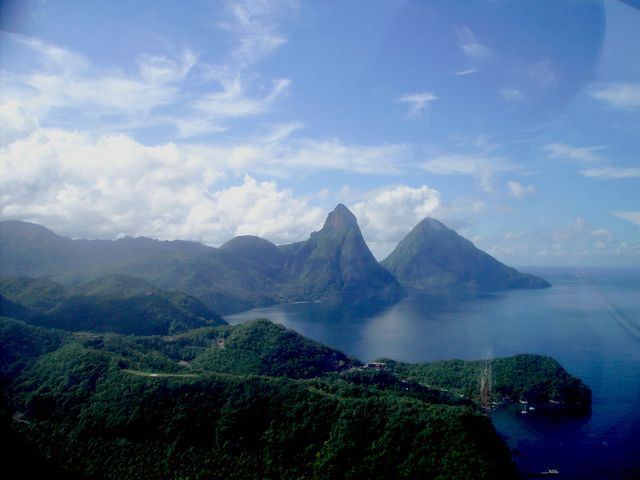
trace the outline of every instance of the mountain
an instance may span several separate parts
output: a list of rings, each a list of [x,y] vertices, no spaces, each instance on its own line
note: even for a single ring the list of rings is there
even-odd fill
[[[12,276],[38,276],[81,267],[86,264],[85,253],[76,248],[74,240],[59,236],[44,227],[32,223],[8,220],[0,222],[0,264],[3,275]]]
[[[108,275],[121,274],[142,279],[161,289],[182,291],[199,299],[211,309],[222,314],[289,301],[330,301],[350,303],[390,303],[403,296],[403,289],[389,273],[378,264],[366,245],[353,215],[345,206],[339,205],[328,217],[322,230],[314,233],[307,241],[279,247],[264,239],[253,236],[238,236],[218,248],[187,241],[160,241],[142,237],[125,237],[114,241],[102,240],[74,240],[59,236],[44,227],[27,222],[7,221],[0,222],[0,277],[46,277],[60,284],[72,287]]]
[[[285,254],[273,243],[265,239],[255,236],[245,235],[235,237],[221,246],[220,250],[247,262],[256,267],[262,272],[267,275],[274,278],[282,278],[281,271],[286,259]]]
[[[307,241],[284,247],[280,250],[287,255],[284,267],[289,279],[288,294],[295,299],[332,301],[356,303],[387,303],[396,301],[404,295],[403,289],[388,271],[381,267],[368,248],[363,238],[354,215],[344,205],[339,204],[328,216],[321,231],[312,233]]]
[[[214,313],[199,300],[182,292],[162,290],[139,278],[122,275],[108,275],[74,287],[67,287],[43,278],[35,279],[24,277],[0,279],[0,314],[21,319],[32,324],[75,331],[115,332],[125,334],[148,335],[170,334],[199,327],[226,324],[224,320]]]
[[[125,237],[114,241],[106,240],[74,240],[59,236],[42,226],[26,222],[12,221],[1,221],[0,226],[0,276],[7,277],[48,277],[63,285],[72,286],[110,274],[124,274],[142,278],[162,289],[183,291],[200,299],[211,309],[222,314],[275,303],[276,291],[273,269],[265,267],[235,254],[233,250],[219,249],[188,241],[160,241],[143,237]],[[280,255],[278,249],[273,246],[276,255]]]
[[[437,220],[430,218],[425,218],[402,240],[388,257],[381,262],[398,280],[403,286],[418,289],[457,288],[474,291],[496,291],[510,289],[551,287],[548,282],[538,277],[518,271],[505,265],[476,247],[469,241]]]

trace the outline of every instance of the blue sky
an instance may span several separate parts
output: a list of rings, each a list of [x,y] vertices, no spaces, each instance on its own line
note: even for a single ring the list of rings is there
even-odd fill
[[[0,64],[0,216],[33,221],[75,238],[115,238],[124,235],[190,239],[217,246],[237,234],[256,234],[279,244],[304,239],[321,225],[327,213],[340,201],[353,210],[372,250],[380,260],[425,215],[438,218],[502,261],[517,265],[640,265],[640,49],[640,7],[636,2],[582,0],[374,1],[127,2],[6,0],[1,3]]]

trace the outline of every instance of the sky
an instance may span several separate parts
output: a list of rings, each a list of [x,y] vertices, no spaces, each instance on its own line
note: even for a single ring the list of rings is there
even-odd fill
[[[135,1],[0,0],[0,218],[36,222],[69,237],[115,239],[124,235],[193,240],[217,247],[235,235],[258,235],[278,244],[303,240],[320,227],[335,205],[341,202],[353,211],[372,251],[381,261],[422,218],[436,217],[503,262],[514,265],[640,265],[640,2],[612,0],[343,1]]]

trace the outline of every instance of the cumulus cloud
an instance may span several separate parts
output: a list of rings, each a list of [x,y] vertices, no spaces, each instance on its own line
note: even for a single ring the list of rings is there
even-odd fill
[[[509,194],[517,199],[521,199],[536,192],[536,188],[531,185],[525,186],[515,181],[508,181]]]
[[[609,83],[595,87],[590,93],[592,97],[605,103],[610,107],[627,110],[631,110],[640,108],[640,83]]]
[[[33,131],[38,128],[39,124],[38,119],[23,108],[23,107],[17,100],[11,100],[4,103],[0,104],[0,145],[5,145],[15,140],[20,137]]]
[[[424,185],[415,188],[404,185],[400,185],[382,189],[366,194],[362,200],[354,204],[352,208],[367,241],[374,254],[380,259],[384,258],[395,246],[417,223],[437,210],[441,203],[439,192]]]
[[[158,238],[178,238],[195,240],[217,245],[238,234],[257,234],[278,242],[299,240],[321,224],[323,213],[319,208],[310,206],[304,198],[297,198],[288,190],[279,189],[275,182],[259,182],[250,176],[245,176],[241,184],[225,188],[216,188],[227,176],[216,163],[170,143],[154,146],[143,145],[124,135],[109,135],[93,136],[83,133],[41,129],[27,137],[13,143],[0,151],[0,210],[3,217],[29,220],[51,226],[62,234],[110,238],[115,238],[118,234],[146,235]]]
[[[636,225],[640,226],[640,211],[616,211],[612,214],[617,217],[631,222],[635,224]]]
[[[429,103],[439,98],[431,92],[420,92],[418,93],[409,94],[401,96],[398,100],[401,102],[409,104],[407,115],[411,117],[420,116],[427,107]]]

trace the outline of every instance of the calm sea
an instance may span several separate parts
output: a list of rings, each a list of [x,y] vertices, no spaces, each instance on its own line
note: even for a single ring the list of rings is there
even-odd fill
[[[259,317],[265,317],[363,360],[387,357],[410,362],[422,362],[449,358],[478,359],[522,353],[534,353],[553,356],[570,372],[585,381],[593,390],[593,407],[590,417],[551,417],[541,413],[521,414],[519,406],[506,407],[493,413],[492,418],[498,431],[518,454],[515,458],[523,475],[552,468],[559,470],[563,479],[640,479],[640,271],[603,269],[527,269],[551,281],[553,288],[543,290],[514,291],[475,298],[441,297],[411,297],[382,310],[357,310],[319,304],[295,304],[253,310],[225,317],[232,324]]]

